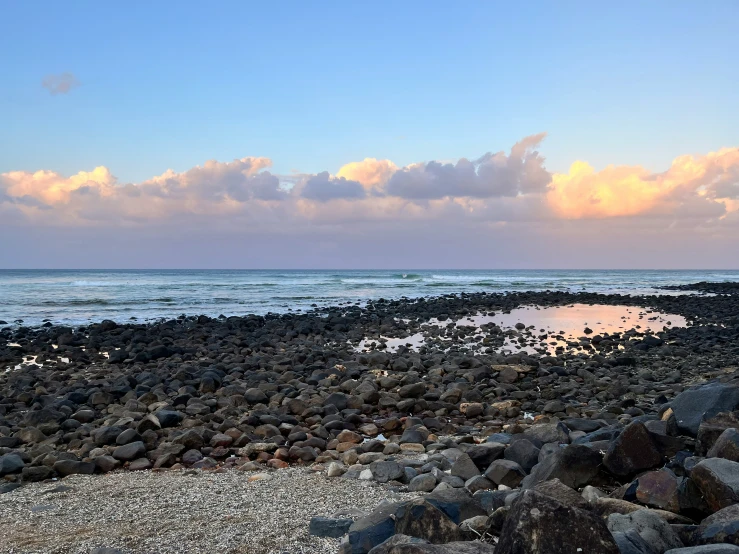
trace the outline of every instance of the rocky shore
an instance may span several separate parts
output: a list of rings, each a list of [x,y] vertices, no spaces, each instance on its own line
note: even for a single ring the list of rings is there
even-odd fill
[[[698,294],[643,296],[558,293],[466,294],[423,299],[377,300],[362,306],[349,304],[302,314],[209,318],[202,316],[145,324],[104,322],[75,328],[5,326],[0,331],[0,479],[0,524],[6,524],[17,498],[55,478],[63,483],[93,474],[181,476],[182,487],[188,487],[185,473],[277,476],[300,467],[334,483],[371,484],[388,495],[374,510],[348,495],[346,509],[362,507],[356,512],[311,514],[303,524],[310,537],[326,539],[325,550],[356,554],[613,552],[654,554],[739,553],[739,289],[736,283],[699,283],[690,288]],[[607,333],[594,333],[583,325],[581,336],[567,337],[525,321],[507,329],[492,323],[470,325],[469,316],[502,314],[523,306],[568,306],[572,304],[626,306],[636,309],[645,324]],[[690,325],[655,331],[645,329],[654,311],[682,316]],[[120,552],[172,551],[149,544],[148,550],[133,546]]]

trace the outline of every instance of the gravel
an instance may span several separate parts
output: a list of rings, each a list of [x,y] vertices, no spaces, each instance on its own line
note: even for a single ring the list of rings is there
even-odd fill
[[[290,468],[256,474],[233,470],[224,472],[178,471],[154,472],[121,472],[92,476],[74,475],[57,482],[34,483],[0,496],[0,552],[17,553],[88,553],[99,547],[117,548],[126,553],[160,553],[211,552],[265,554],[288,552],[292,554],[335,553],[340,540],[308,536],[310,517],[341,513],[356,517],[359,511],[369,512],[382,501],[414,497],[418,495],[397,492],[372,482],[329,478],[304,468]]]

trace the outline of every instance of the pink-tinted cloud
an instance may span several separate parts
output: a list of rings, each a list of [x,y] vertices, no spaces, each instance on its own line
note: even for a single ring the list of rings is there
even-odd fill
[[[76,77],[71,72],[65,72],[58,75],[49,75],[44,78],[41,85],[50,92],[49,93],[53,95],[70,93],[71,89],[76,88],[80,84]]]

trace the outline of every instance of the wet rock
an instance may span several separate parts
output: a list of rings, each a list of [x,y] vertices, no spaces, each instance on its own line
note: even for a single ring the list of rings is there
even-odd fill
[[[547,496],[527,489],[521,493],[512,506],[501,531],[500,538],[495,550],[496,554],[570,554],[578,552],[589,552],[607,554],[619,554],[618,548],[603,520],[587,511],[572,507],[568,507]]]

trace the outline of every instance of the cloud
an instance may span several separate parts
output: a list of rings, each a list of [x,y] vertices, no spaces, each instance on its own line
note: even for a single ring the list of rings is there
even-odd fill
[[[489,153],[474,161],[463,158],[455,164],[445,164],[434,161],[412,165],[394,172],[385,188],[386,194],[411,199],[435,199],[449,197],[495,198],[516,196],[520,194],[535,194],[545,192],[551,176],[544,166],[544,159],[535,149],[545,137],[544,133],[524,138],[513,146],[509,156],[503,152]]]
[[[333,177],[327,172],[322,172],[308,179],[304,184],[300,190],[300,194],[304,198],[321,202],[325,202],[336,199],[356,199],[363,198],[366,194],[364,189],[359,182],[347,179],[343,177]]]
[[[391,176],[398,168],[391,160],[380,160],[373,158],[366,158],[362,161],[356,162],[351,162],[341,167],[337,173],[337,177],[343,177],[347,179],[359,182],[367,189],[379,188],[385,185]]]
[[[644,215],[648,214],[686,217],[695,215],[704,217],[710,213],[713,217],[720,216],[726,211],[735,209],[734,205],[724,200],[739,197],[739,148],[726,148],[701,156],[686,155],[675,158],[668,170],[662,173],[653,173],[640,166],[609,166],[597,173],[587,162],[578,161],[573,163],[568,173],[553,175],[548,197],[551,207],[557,216],[568,219],[603,218]]]
[[[80,84],[76,77],[71,72],[65,72],[58,75],[47,75],[42,82],[42,86],[48,90],[53,95],[69,93],[71,89],[76,87]]]

